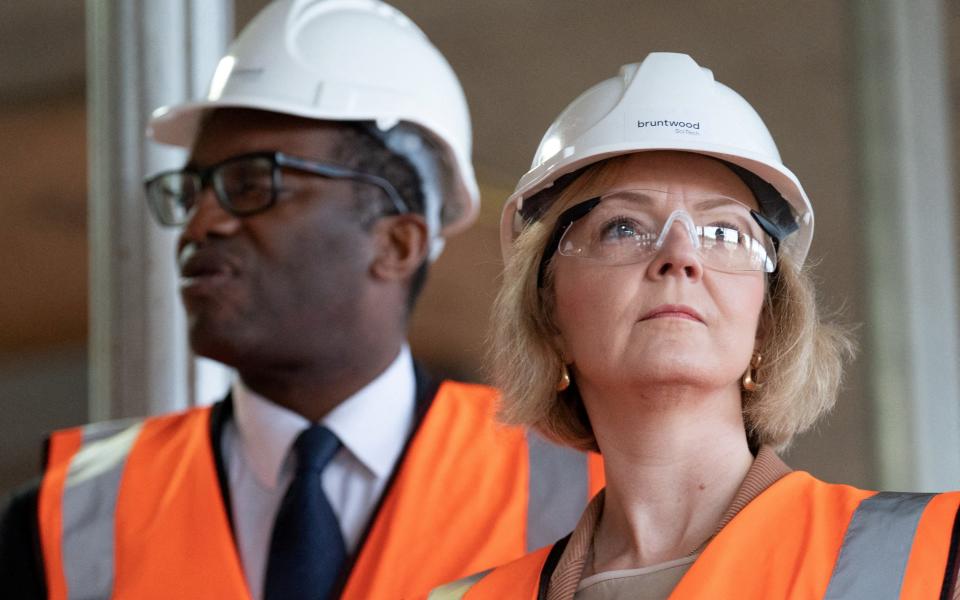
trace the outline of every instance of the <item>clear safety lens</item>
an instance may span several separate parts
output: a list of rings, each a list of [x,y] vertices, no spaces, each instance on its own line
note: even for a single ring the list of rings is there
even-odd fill
[[[229,158],[202,171],[187,169],[163,172],[147,180],[145,184],[149,204],[161,224],[173,226],[184,224],[189,218],[207,180],[211,181],[219,202],[224,209],[237,216],[254,214],[271,206],[275,196],[275,184],[276,178],[275,155],[260,153]]]
[[[684,235],[697,251],[705,266],[722,271],[752,271],[773,272],[776,267],[776,249],[772,239],[760,227],[752,216],[750,207],[732,198],[718,195],[695,196],[674,194],[653,190],[627,190],[605,194],[593,209],[570,225],[560,240],[558,251],[561,255],[596,260],[605,264],[620,265],[646,261],[662,248],[669,235]]]
[[[221,202],[229,206],[234,213],[242,215],[254,213],[273,203],[274,193],[274,163],[269,156],[250,156],[239,159],[226,161],[212,172],[213,185]]]
[[[179,225],[186,222],[194,205],[201,186],[198,175],[189,172],[177,171],[170,171],[159,175],[147,181],[146,188],[148,203],[160,223],[170,226]]]

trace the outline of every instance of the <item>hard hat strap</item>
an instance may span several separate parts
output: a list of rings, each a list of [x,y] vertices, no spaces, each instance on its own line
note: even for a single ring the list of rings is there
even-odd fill
[[[799,229],[798,223],[789,203],[783,197],[771,184],[751,171],[722,159],[721,162],[737,175],[752,192],[759,205],[759,214],[754,214],[754,219],[775,242],[778,248],[781,241]]]
[[[402,157],[412,165],[418,176],[424,201],[424,216],[427,223],[430,240],[429,260],[433,261],[439,256],[444,246],[444,240],[441,234],[443,198],[441,189],[446,189],[444,179],[452,170],[438,162],[442,160],[440,150],[434,147],[422,129],[412,124],[401,122],[385,130],[380,129],[377,124],[369,123],[366,129],[391,151]]]

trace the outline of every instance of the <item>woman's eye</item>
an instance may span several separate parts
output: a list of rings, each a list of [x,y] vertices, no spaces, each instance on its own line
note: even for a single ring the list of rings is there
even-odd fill
[[[708,226],[708,229],[715,231],[718,236],[728,236],[732,235],[737,236],[740,232],[740,227],[732,223],[726,222],[717,222],[719,223],[714,223]]]
[[[730,223],[714,223],[703,228],[705,241],[715,243],[723,243],[726,245],[738,245],[746,243],[749,239],[748,235],[743,234],[738,226]]]
[[[737,232],[740,231],[741,227],[733,222],[725,221],[719,221],[711,224],[709,226],[717,229],[730,230]]]
[[[600,239],[607,241],[637,240],[643,238],[645,231],[634,220],[621,217],[610,220],[605,223],[600,232]]]

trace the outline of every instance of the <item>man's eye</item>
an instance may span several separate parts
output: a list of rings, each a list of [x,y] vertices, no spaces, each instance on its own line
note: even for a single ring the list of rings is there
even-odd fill
[[[236,180],[229,186],[230,191],[234,193],[248,193],[269,190],[271,186],[270,178],[256,177]]]

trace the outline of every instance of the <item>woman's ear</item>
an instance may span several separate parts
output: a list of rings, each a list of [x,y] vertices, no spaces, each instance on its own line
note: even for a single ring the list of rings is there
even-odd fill
[[[571,364],[573,361],[572,357],[567,349],[567,345],[561,333],[558,333],[553,336],[553,345],[564,365]]]
[[[770,335],[773,324],[773,309],[768,295],[764,301],[761,307],[756,329],[754,347],[755,351],[763,347],[764,340]],[[770,294],[767,290],[766,294]]]
[[[754,336],[753,347],[755,351],[763,347],[763,342],[773,334],[775,326],[773,312],[773,300],[771,296],[772,290],[774,283],[769,276],[765,280],[763,288],[763,304],[760,305],[760,314],[757,318],[757,334]]]
[[[409,279],[419,268],[427,258],[429,250],[429,238],[427,226],[422,216],[414,214],[403,214],[379,219],[374,226],[375,253],[370,268],[371,273],[374,277],[383,281],[400,281]]]

